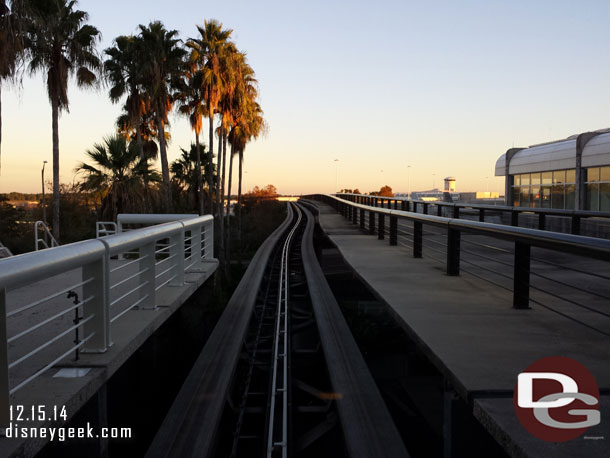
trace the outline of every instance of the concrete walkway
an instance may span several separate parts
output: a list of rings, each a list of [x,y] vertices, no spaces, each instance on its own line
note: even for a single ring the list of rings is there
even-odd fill
[[[320,226],[339,250],[346,261],[379,298],[390,306],[410,336],[451,384],[460,396],[472,402],[474,415],[512,456],[543,457],[577,457],[608,456],[610,436],[610,396],[602,395],[601,424],[589,429],[585,436],[603,436],[605,440],[587,440],[582,437],[566,443],[552,444],[536,439],[520,425],[514,411],[512,397],[518,374],[540,358],[558,355],[571,357],[582,363],[593,373],[601,390],[610,391],[610,338],[541,307],[524,310],[513,310],[511,293],[472,276],[448,277],[444,272],[444,266],[430,259],[414,259],[407,247],[389,246],[388,242],[364,233],[325,204],[316,203],[320,211],[319,220]]]

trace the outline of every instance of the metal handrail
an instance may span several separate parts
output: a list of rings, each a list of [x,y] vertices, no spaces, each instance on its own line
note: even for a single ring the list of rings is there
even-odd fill
[[[107,222],[101,221],[96,221],[96,239],[104,236],[113,235],[118,232],[117,224],[111,221]]]
[[[460,239],[462,233],[478,234],[515,242],[513,288],[513,307],[518,308],[529,308],[530,266],[530,247],[540,247],[564,253],[568,253],[604,261],[610,261],[610,240],[591,237],[489,223],[436,216],[370,206],[357,203],[331,195],[323,195],[317,194],[309,197],[326,202],[332,206],[345,217],[355,223],[360,219],[360,227],[364,228],[365,212],[369,214],[369,230],[371,234],[377,233],[380,240],[386,237],[385,217],[389,217],[389,233],[390,245],[397,245],[398,231],[398,218],[413,222],[413,257],[422,257],[423,235],[422,225],[426,224],[445,228],[447,234],[446,271],[448,275],[460,275]]]
[[[376,196],[348,193],[338,193],[334,195],[356,203],[366,203],[372,206],[385,202],[389,205],[393,202],[396,208],[399,201],[402,210],[417,212],[417,210],[421,205],[422,213],[427,214],[430,206],[436,206],[439,213],[443,208],[450,209],[451,214],[459,218],[461,209],[470,209],[479,211],[479,220],[483,222],[486,211],[505,213],[511,215],[511,225],[518,226],[518,215],[523,214],[533,214],[538,216],[538,229],[546,229],[546,216],[555,216],[571,218],[571,234],[580,235],[580,220],[590,218],[610,219],[610,212],[599,212],[584,210],[575,210],[540,208],[518,207],[511,206],[435,201],[427,201],[417,200],[401,197],[394,197]]]
[[[166,286],[182,286],[188,269],[213,258],[213,217],[188,215],[188,219],[165,223],[98,238],[5,258],[0,265],[0,427],[7,421],[9,395],[43,372],[38,371],[9,387],[9,369],[35,355],[69,332],[81,328],[84,339],[79,340],[50,365],[45,361],[35,361],[47,369],[77,348],[87,352],[106,352],[112,343],[111,330],[113,322],[135,307],[157,309],[156,298],[160,289]],[[66,285],[58,286],[56,291],[44,291],[45,297],[38,298],[26,304],[15,303],[7,292],[74,270],[81,269],[83,280],[65,289]],[[80,314],[73,327],[56,331],[57,335],[45,336],[46,342],[34,348],[15,348],[25,354],[10,362],[8,355],[8,344],[26,334],[34,333],[69,312]],[[48,310],[47,315],[37,317],[36,323],[9,336],[15,316],[40,311],[43,305]],[[77,292],[84,300],[71,302],[66,307],[61,301],[66,292]],[[159,242],[168,239],[167,252],[158,257],[155,252]],[[127,252],[133,253],[127,261],[113,259]],[[157,215],[139,215],[142,220],[154,221]],[[111,261],[120,265],[111,270]]]
[[[47,225],[42,221],[36,221],[34,226],[35,240],[35,251],[40,250],[41,244],[45,248],[50,248],[59,246],[59,244],[52,234],[48,229]],[[43,233],[43,238],[39,238],[39,229],[42,229]]]

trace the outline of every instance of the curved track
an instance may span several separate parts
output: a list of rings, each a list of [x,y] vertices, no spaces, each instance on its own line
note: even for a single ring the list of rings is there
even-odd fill
[[[317,261],[313,245],[314,218],[305,204],[289,204],[286,219],[258,250],[183,386],[148,451],[147,457],[281,457],[408,457],[404,445]]]

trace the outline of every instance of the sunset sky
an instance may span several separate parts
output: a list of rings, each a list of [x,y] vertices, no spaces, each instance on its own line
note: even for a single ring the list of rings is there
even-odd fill
[[[455,175],[458,190],[486,190],[488,179],[491,191],[501,191],[503,179],[493,177],[495,160],[511,146],[524,146],[610,126],[610,1],[494,1],[299,1],[149,1],[81,0],[77,6],[90,14],[89,22],[103,33],[100,51],[110,46],[117,35],[136,33],[137,25],[160,19],[168,28],[177,29],[183,39],[196,35],[195,25],[214,17],[233,30],[236,46],[245,51],[260,83],[261,103],[269,128],[268,134],[245,149],[246,188],[273,183],[281,193],[333,192],[338,164],[339,185],[367,192],[388,184],[396,191],[406,191],[409,172],[412,190],[440,187],[444,176]],[[51,111],[41,74],[25,79],[21,88],[2,86],[2,167],[0,191],[39,192],[41,163],[52,158]],[[70,112],[60,116],[61,182],[72,182],[77,163],[85,159],[84,151],[113,132],[120,105],[109,102],[107,87],[85,92],[70,86]],[[170,162],[194,139],[185,118],[171,117]]]

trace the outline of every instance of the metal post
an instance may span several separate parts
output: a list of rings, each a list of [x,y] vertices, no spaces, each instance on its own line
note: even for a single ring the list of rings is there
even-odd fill
[[[401,210],[403,211],[407,211],[409,210],[408,205],[408,201],[404,201],[404,199],[401,203]]]
[[[530,245],[520,242],[515,242],[514,276],[513,277],[513,307],[517,309],[529,309],[530,260]]]
[[[214,220],[208,222],[203,226],[205,230],[204,235],[204,259],[212,259],[214,256]]]
[[[413,258],[422,258],[422,238],[423,226],[421,222],[413,222]]]
[[[452,276],[458,276],[460,272],[460,242],[461,234],[459,230],[456,230],[449,227],[448,232],[447,260],[447,275]]]
[[[375,232],[375,212],[371,211],[369,211],[369,232],[372,236]]]
[[[437,204],[437,216],[442,216],[442,206]]]
[[[423,205],[423,214],[428,214],[428,204],[424,202],[422,205]]]
[[[513,226],[518,227],[519,217],[519,212],[514,210],[512,210],[511,213],[511,226]]]
[[[175,277],[169,284],[169,286],[184,286],[184,246],[185,232],[183,227],[180,232],[174,235],[170,236],[170,241],[169,256],[174,256],[170,263],[174,268]]]
[[[484,222],[485,220],[485,209],[481,208],[479,210],[479,220],[480,222]]]
[[[452,218],[457,219],[459,219],[459,213],[460,207],[454,205],[453,207]]]
[[[83,301],[87,301],[83,306],[83,320],[88,320],[83,326],[83,332],[85,339],[94,334],[82,347],[82,352],[93,353],[104,353],[107,349],[108,343],[107,339],[110,323],[108,298],[105,289],[105,282],[110,280],[106,278],[105,271],[105,255],[99,259],[82,267],[82,277],[83,283],[92,278],[94,280],[86,282],[83,286]]]
[[[365,228],[365,210],[361,208],[360,211],[360,228],[363,229]]]
[[[541,212],[541,213],[538,214],[538,229],[543,230],[547,229],[546,228],[546,214]]]
[[[580,224],[581,220],[580,216],[576,215],[572,215],[571,222],[571,233],[575,235],[579,235],[580,233]]]
[[[385,235],[385,215],[381,213],[378,216],[378,238],[379,240],[383,240]]]
[[[200,226],[192,227],[190,231],[190,235],[191,239],[190,241],[191,263],[197,264],[201,262],[202,258],[202,243],[201,230],[203,225]]]
[[[351,208],[352,214],[352,220],[353,224],[357,224],[358,223],[357,219],[358,215],[356,206]]]
[[[389,237],[390,235],[390,240],[389,242],[391,246],[396,246],[397,244],[397,224],[398,218],[395,216],[391,215],[390,218],[390,230]]]
[[[155,257],[155,241],[139,248],[140,261],[139,263],[139,270],[141,273],[139,277],[139,285],[146,284],[139,289],[140,293],[140,297],[143,301],[142,309],[156,309],[156,283],[155,274],[156,276]]]
[[[9,406],[9,387],[8,364],[8,351],[6,315],[6,291],[4,288],[0,288],[0,428],[8,428],[10,423]]]

